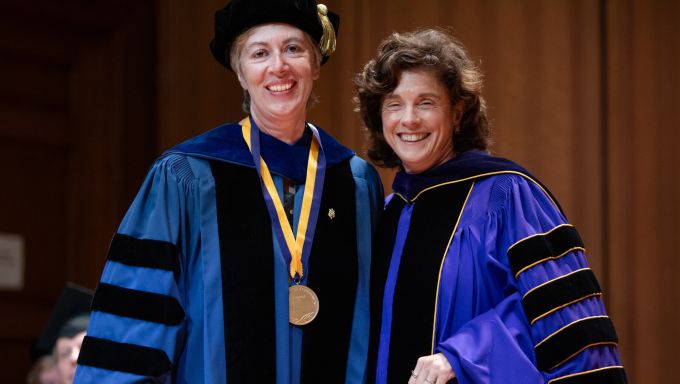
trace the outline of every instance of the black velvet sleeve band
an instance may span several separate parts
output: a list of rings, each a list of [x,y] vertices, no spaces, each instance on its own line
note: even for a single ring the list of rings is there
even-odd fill
[[[172,365],[170,360],[163,350],[125,343],[120,343],[109,340],[88,336],[85,336],[78,359],[78,365],[86,365],[109,370],[125,372],[148,377],[159,377],[171,371]]]
[[[592,270],[588,269],[583,269],[553,280],[530,291],[523,297],[522,302],[527,318],[532,325],[535,320],[564,306],[584,299],[590,297],[601,294],[601,289]]]
[[[574,227],[570,225],[561,225],[549,232],[529,237],[516,243],[508,250],[509,262],[514,276],[516,277],[526,269],[543,261],[562,256],[571,250],[576,249],[583,249],[584,245],[578,233]]]
[[[92,310],[104,312],[120,316],[128,317],[172,326],[180,324],[184,318],[185,314],[181,306],[177,300],[170,296],[124,288],[104,283],[100,283],[96,291],[92,304]]]
[[[618,338],[616,334],[611,320],[607,317],[592,317],[577,321],[566,326],[561,329],[538,344],[535,348],[537,363],[538,367],[545,372],[553,369],[572,358],[585,349],[591,346],[605,344],[614,344],[618,342]]]
[[[555,379],[550,381],[549,384],[626,384],[628,381],[623,367],[608,367],[603,368]]]
[[[147,239],[138,239],[134,237],[118,233],[114,235],[109,248],[108,260],[119,262],[126,265],[173,271],[176,277],[178,273],[178,255],[177,248],[173,243]]]

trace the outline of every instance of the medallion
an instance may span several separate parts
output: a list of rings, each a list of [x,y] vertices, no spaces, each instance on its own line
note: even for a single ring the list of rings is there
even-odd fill
[[[289,287],[289,323],[300,326],[308,324],[315,319],[319,311],[319,301],[317,296],[312,289],[306,286],[298,284]]]

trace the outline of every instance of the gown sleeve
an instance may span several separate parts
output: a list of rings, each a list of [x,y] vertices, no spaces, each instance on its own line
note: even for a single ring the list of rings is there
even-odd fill
[[[575,228],[567,222],[557,205],[541,186],[529,179],[514,175],[497,177],[488,193],[489,209],[476,228],[462,229],[460,250],[468,249],[476,266],[470,270],[480,272],[475,276],[463,276],[459,279],[476,280],[474,292],[488,299],[488,307],[440,339],[435,352],[442,352],[452,365],[460,383],[543,383],[566,384],[591,382],[604,383],[625,383],[626,379],[617,348],[617,337],[601,298],[602,292],[594,274],[587,264],[584,245]],[[475,301],[478,307],[485,307],[483,298]],[[461,260],[469,256],[462,252]],[[474,236],[465,231],[478,233]]]
[[[195,182],[187,170],[189,165],[182,155],[170,155],[160,159],[153,165],[136,197],[111,242],[103,273],[92,303],[91,319],[78,361],[75,383],[114,383],[171,382],[173,368],[182,352],[186,318],[184,307],[185,300],[183,279],[190,239],[188,222],[198,194]]]

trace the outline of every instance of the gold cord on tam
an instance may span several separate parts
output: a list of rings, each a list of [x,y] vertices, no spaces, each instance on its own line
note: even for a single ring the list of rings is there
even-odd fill
[[[323,30],[323,34],[321,38],[319,43],[319,47],[321,52],[323,56],[329,56],[335,51],[336,47],[336,35],[332,24],[327,16],[328,12],[326,5],[322,4],[317,4],[317,10],[322,26]]]

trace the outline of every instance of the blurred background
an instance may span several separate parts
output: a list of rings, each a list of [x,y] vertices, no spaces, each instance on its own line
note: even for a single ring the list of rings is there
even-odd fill
[[[623,358],[631,383],[674,383],[675,354],[680,340],[680,149],[680,0],[327,0],[327,5],[342,16],[337,52],[323,68],[314,90],[322,102],[311,111],[311,120],[363,155],[364,134],[353,108],[352,77],[374,53],[380,40],[393,31],[405,31],[425,26],[450,26],[485,72],[485,92],[494,129],[493,153],[519,161],[549,186],[584,239],[590,261],[604,289],[606,305],[618,331]],[[0,383],[23,383],[29,366],[31,346],[38,337],[66,280],[95,289],[106,257],[108,243],[154,158],[167,148],[219,124],[240,119],[242,94],[234,75],[213,61],[208,50],[214,11],[227,2],[211,0],[0,0],[0,285]],[[393,173],[381,171],[388,191]]]

